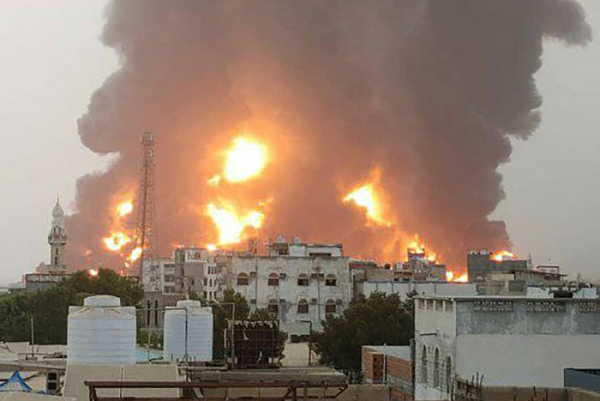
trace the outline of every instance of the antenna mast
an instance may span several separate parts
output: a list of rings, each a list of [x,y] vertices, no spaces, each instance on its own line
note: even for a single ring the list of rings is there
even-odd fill
[[[146,291],[158,291],[158,248],[156,231],[154,226],[156,209],[155,204],[155,180],[154,176],[155,166],[155,135],[151,132],[143,132],[141,139],[141,143],[143,148],[143,152],[138,199],[138,218],[137,233],[138,245],[141,249],[141,254],[139,259],[138,278]]]

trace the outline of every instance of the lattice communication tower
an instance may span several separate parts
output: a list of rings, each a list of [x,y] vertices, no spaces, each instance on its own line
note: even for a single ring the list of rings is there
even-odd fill
[[[137,198],[138,206],[138,214],[137,235],[138,245],[141,249],[141,254],[139,260],[138,276],[141,283],[149,290],[154,290],[157,285],[155,271],[158,267],[158,249],[157,234],[155,224],[156,211],[155,194],[155,135],[151,132],[143,132],[141,139],[143,154],[140,178],[139,193]],[[144,278],[145,273],[150,276]],[[146,272],[143,270],[146,265]]]

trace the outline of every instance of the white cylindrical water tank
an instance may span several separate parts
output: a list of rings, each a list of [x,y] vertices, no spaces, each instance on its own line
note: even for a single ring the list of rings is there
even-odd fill
[[[72,364],[136,364],[136,314],[135,307],[121,307],[119,297],[105,295],[86,297],[83,307],[73,306],[69,307],[67,346],[67,363]]]
[[[195,361],[202,361],[206,362],[212,360],[213,346],[213,316],[211,307],[201,307],[200,301],[185,300],[177,302],[177,308],[171,308],[167,307],[164,320],[164,359],[170,361],[181,360],[185,358],[186,352],[186,319],[187,321],[187,352],[188,360]]]

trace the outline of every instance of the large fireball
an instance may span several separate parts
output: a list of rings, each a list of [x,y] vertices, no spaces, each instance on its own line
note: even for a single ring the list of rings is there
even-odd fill
[[[247,137],[239,137],[234,140],[233,145],[227,152],[224,170],[225,179],[230,182],[241,182],[257,176],[262,172],[267,162],[267,156],[266,147],[260,143]]]
[[[253,210],[245,212],[241,212],[231,205],[226,205],[218,207],[213,204],[209,204],[206,209],[206,213],[213,221],[219,232],[219,245],[238,243],[242,240],[242,236],[246,229],[251,228],[258,229],[262,226],[264,218],[264,214],[258,211]]]

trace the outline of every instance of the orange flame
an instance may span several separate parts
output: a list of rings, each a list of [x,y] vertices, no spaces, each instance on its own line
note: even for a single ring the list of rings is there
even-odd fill
[[[142,248],[140,247],[136,247],[130,254],[128,258],[127,259],[130,263],[139,259],[142,253]]]
[[[463,274],[459,276],[455,276],[454,272],[450,270],[446,272],[446,281],[448,282],[463,283],[467,283],[468,281],[468,273],[463,273]]]
[[[248,228],[258,229],[262,226],[264,218],[264,213],[254,210],[243,213],[239,211],[232,205],[228,204],[218,207],[211,203],[207,207],[205,212],[212,220],[219,232],[219,245],[238,243],[241,242],[244,231]]]
[[[103,242],[108,249],[115,252],[119,251],[133,240],[126,234],[122,232],[112,232],[111,236],[103,238]]]
[[[100,272],[96,269],[89,269],[88,271],[88,275],[91,277],[97,277],[99,273]]]
[[[374,183],[367,183],[352,191],[343,198],[343,202],[354,202],[359,207],[365,210],[368,219],[378,225],[391,226],[391,223],[384,216],[383,209],[380,198],[376,191]]]
[[[131,246],[134,243],[132,230],[126,229],[126,224],[130,215],[133,213],[134,209],[132,191],[126,191],[126,192],[115,195],[113,201],[114,203],[111,209],[113,213],[111,220],[110,234],[102,239],[105,248],[112,252],[118,253],[123,257],[130,252]],[[133,250],[132,255],[137,251]]]
[[[116,209],[118,216],[123,217],[127,216],[133,212],[133,203],[130,199],[117,205]]]
[[[254,140],[247,136],[242,136],[234,139],[232,147],[227,151],[224,169],[224,176],[227,181],[232,182],[239,182],[246,181],[252,178],[259,176],[267,164],[267,151],[265,146],[259,142]],[[213,185],[218,185],[221,177],[215,176],[209,182]]]
[[[514,254],[508,251],[504,250],[493,253],[492,260],[499,262],[501,262],[505,260],[509,260],[514,258],[515,256]]]

